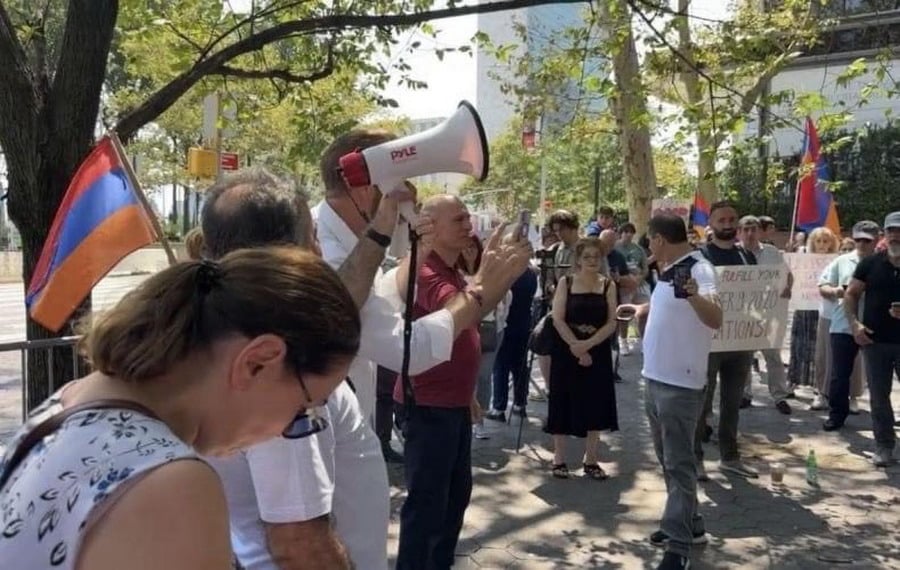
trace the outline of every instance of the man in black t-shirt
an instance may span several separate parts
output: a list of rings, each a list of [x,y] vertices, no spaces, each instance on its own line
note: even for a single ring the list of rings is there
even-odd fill
[[[719,434],[720,470],[748,478],[757,478],[759,474],[741,461],[737,441],[739,414],[745,381],[750,372],[753,352],[749,351],[729,351],[709,353],[705,403],[696,429],[695,448],[699,481],[708,480],[703,462],[703,452],[702,443],[705,438],[708,418],[712,411],[714,395],[719,378],[720,405]],[[755,256],[737,245],[735,241],[738,224],[738,216],[735,207],[730,202],[722,201],[713,204],[710,208],[709,222],[713,233],[709,241],[700,251],[716,266],[757,264]]]
[[[879,467],[886,467],[892,463],[896,437],[894,430],[894,414],[891,402],[891,392],[894,370],[900,361],[900,210],[887,215],[884,226],[887,249],[860,261],[844,296],[843,306],[856,341],[862,348],[867,371],[873,428],[876,444],[876,451],[872,461]],[[860,298],[865,292],[865,299],[862,320],[858,319]]]

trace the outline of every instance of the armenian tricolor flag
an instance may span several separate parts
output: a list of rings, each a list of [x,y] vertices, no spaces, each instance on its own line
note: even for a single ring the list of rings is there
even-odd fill
[[[691,216],[691,223],[698,235],[703,236],[709,223],[710,207],[704,198],[697,192],[695,195]]]
[[[57,211],[26,294],[26,305],[32,318],[50,331],[58,331],[101,279],[126,255],[156,240],[156,233],[138,194],[138,186],[129,174],[113,141],[107,136],[100,141],[78,168]]]
[[[827,187],[830,177],[824,157],[820,153],[820,142],[814,122],[811,118],[807,116],[805,128],[803,148],[800,169],[800,178],[797,187],[796,227],[806,232],[825,226],[840,237],[840,225],[838,215],[832,193]]]

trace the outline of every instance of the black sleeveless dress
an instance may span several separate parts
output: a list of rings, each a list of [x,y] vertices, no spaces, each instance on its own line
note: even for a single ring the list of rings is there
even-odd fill
[[[573,355],[565,341],[558,337],[551,353],[551,371],[549,385],[549,412],[545,430],[549,434],[585,437],[588,431],[618,431],[617,411],[611,345],[610,338],[590,350],[592,365],[588,367],[581,366]],[[606,296],[609,280],[604,286],[603,293],[571,293],[571,275],[565,279],[568,292],[566,307],[566,321],[577,338],[584,339],[591,337],[590,326],[595,331],[605,324],[609,310]]]

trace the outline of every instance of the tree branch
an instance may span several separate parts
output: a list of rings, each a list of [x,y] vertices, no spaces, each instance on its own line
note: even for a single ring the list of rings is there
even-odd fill
[[[256,70],[235,68],[230,66],[224,65],[219,68],[216,73],[222,75],[244,79],[277,79],[292,83],[298,83],[313,82],[330,76],[334,71],[334,67],[332,63],[328,63],[320,69],[305,75],[298,75],[286,69],[278,69]]]
[[[11,20],[5,6],[0,1],[0,68],[3,74],[3,79],[0,83],[0,144],[8,149],[17,148],[25,144],[23,137],[31,124],[37,105],[37,97],[25,51],[17,36]]]
[[[128,140],[144,125],[155,119],[173,104],[198,81],[207,75],[214,74],[230,61],[242,55],[260,50],[265,46],[297,33],[314,33],[378,27],[386,28],[416,25],[427,21],[443,19],[470,14],[495,12],[548,4],[582,4],[587,0],[500,0],[500,1],[420,12],[383,15],[366,15],[338,14],[286,22],[258,32],[221,49],[196,63],[148,98],[144,103],[121,118],[115,128],[122,140]]]
[[[62,188],[93,140],[109,53],[118,12],[118,0],[69,0],[65,26],[59,51],[60,55],[47,103],[43,111],[41,129],[45,130],[49,146],[43,157],[54,165],[51,176],[63,178]],[[52,183],[48,187],[58,187]],[[46,199],[59,199],[55,196]]]

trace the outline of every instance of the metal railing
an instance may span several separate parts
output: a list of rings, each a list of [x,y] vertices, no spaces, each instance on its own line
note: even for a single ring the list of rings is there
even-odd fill
[[[23,420],[27,417],[28,407],[29,363],[31,358],[42,357],[46,359],[47,379],[47,390],[49,395],[54,392],[56,370],[55,364],[56,352],[54,348],[69,347],[72,361],[72,374],[76,375],[79,369],[78,362],[78,352],[76,346],[80,336],[69,336],[56,338],[22,341],[6,343],[0,343],[0,354],[17,351],[20,353],[21,367],[22,416]],[[67,381],[75,378],[68,378]]]

